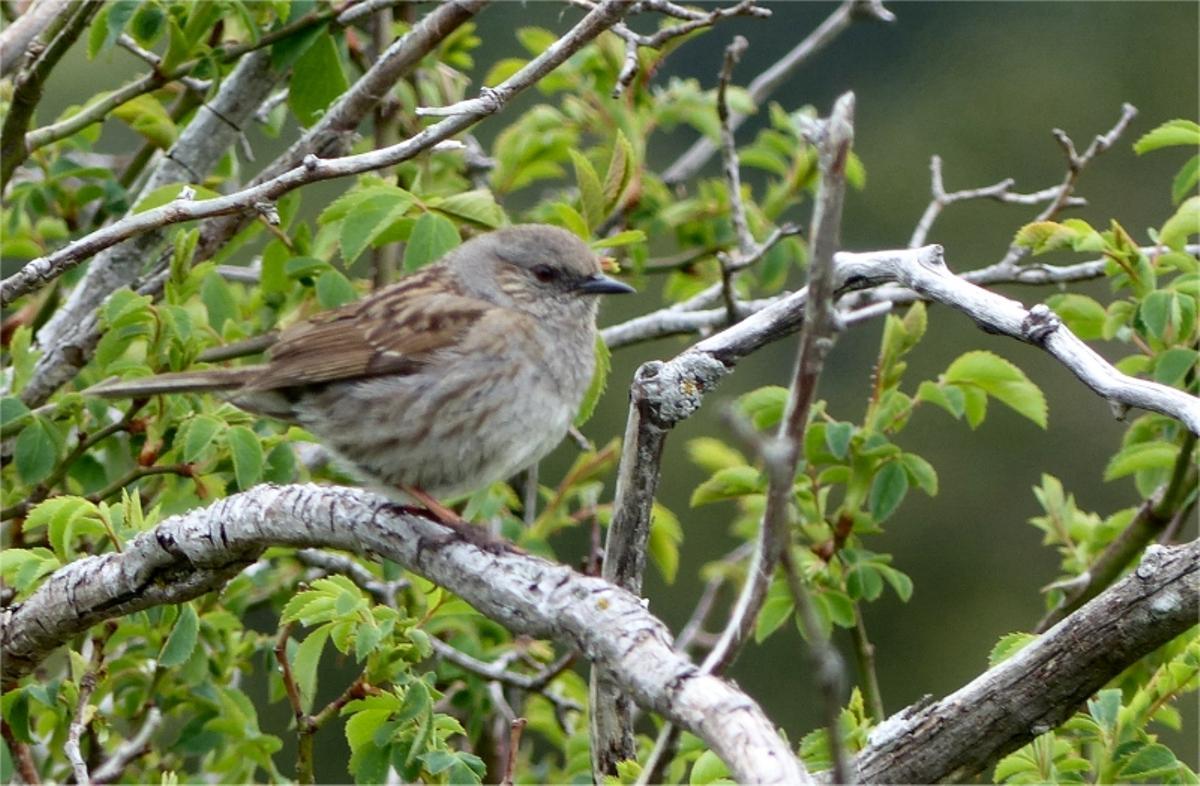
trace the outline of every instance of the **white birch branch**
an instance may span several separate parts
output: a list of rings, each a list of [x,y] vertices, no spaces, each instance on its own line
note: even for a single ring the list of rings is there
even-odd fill
[[[5,687],[12,685],[67,639],[102,621],[161,604],[182,602],[218,588],[257,559],[267,546],[327,547],[388,558],[454,592],[480,611],[516,633],[557,639],[592,661],[606,665],[636,702],[697,734],[726,762],[739,782],[807,783],[808,775],[754,701],[722,679],[701,673],[687,658],[674,650],[668,629],[647,611],[640,598],[599,578],[583,576],[567,567],[499,545],[486,549],[416,511],[362,490],[308,484],[283,487],[265,485],[164,521],[127,544],[123,552],[84,558],[57,570],[25,601],[0,611],[0,629]]]
[[[34,0],[18,18],[8,25],[0,34],[0,76],[7,76],[18,66],[28,51],[30,45],[46,28],[54,18],[63,13],[70,11],[72,4],[71,0]]]

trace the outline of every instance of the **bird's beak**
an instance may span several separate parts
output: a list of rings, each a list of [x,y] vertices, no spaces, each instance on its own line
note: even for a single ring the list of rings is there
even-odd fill
[[[597,273],[579,283],[575,290],[581,293],[598,295],[603,294],[620,294],[637,292],[634,288],[627,284],[599,273]]]

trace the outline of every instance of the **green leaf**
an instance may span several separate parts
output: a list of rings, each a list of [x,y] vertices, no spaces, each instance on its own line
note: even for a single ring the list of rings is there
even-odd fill
[[[776,580],[770,587],[756,621],[755,632],[755,643],[760,643],[765,640],[781,626],[794,612],[794,601],[786,582]]]
[[[35,484],[45,479],[54,468],[58,455],[57,441],[47,425],[41,418],[35,418],[31,423],[22,429],[16,440],[14,451],[14,461],[18,475],[27,484]]]
[[[185,462],[191,463],[199,460],[215,436],[224,426],[223,422],[211,416],[205,415],[198,415],[186,421],[182,427],[182,457]]]
[[[606,213],[616,208],[629,183],[632,178],[635,166],[633,149],[623,132],[618,129],[616,138],[603,185],[603,197],[604,209]]]
[[[143,1],[134,15],[129,25],[129,31],[132,37],[143,47],[152,47],[165,29],[167,17],[163,10],[157,3]]]
[[[310,127],[323,115],[326,108],[347,90],[348,82],[343,70],[334,37],[327,34],[316,38],[309,47],[295,62],[289,84],[288,104],[303,127]]]
[[[315,629],[296,647],[292,667],[295,680],[301,696],[301,705],[305,712],[311,711],[315,695],[319,661],[332,627],[329,623]]]
[[[694,490],[689,503],[693,507],[761,492],[763,488],[762,476],[758,470],[749,466],[738,466],[720,470]]]
[[[1179,171],[1172,182],[1172,204],[1178,204],[1187,196],[1195,192],[1197,186],[1200,182],[1200,153],[1188,160]]]
[[[140,0],[116,0],[106,6],[107,18],[103,26],[104,35],[98,50],[110,49],[115,44],[139,5]],[[89,39],[89,51],[91,42]]]
[[[10,425],[29,416],[30,412],[29,408],[18,398],[10,396],[5,396],[0,401],[0,425],[4,425],[6,432]]]
[[[744,465],[747,463],[745,457],[738,451],[719,440],[711,437],[699,437],[688,441],[686,445],[686,449],[690,459],[699,466],[711,473],[725,468]]]
[[[552,205],[552,209],[561,225],[586,242],[590,236],[586,220],[572,206],[560,202]]]
[[[904,465],[893,460],[883,465],[873,479],[869,495],[869,510],[875,521],[881,522],[887,519],[900,504],[908,490],[908,475]]]
[[[693,765],[688,783],[692,786],[706,786],[721,779],[730,778],[730,772],[722,760],[711,750],[704,750]]]
[[[655,501],[652,510],[649,536],[647,549],[650,557],[667,584],[672,584],[677,574],[679,562],[679,546],[683,539],[683,530],[678,518],[668,508]]]
[[[943,376],[945,382],[958,385],[968,389],[972,387],[985,392],[1031,420],[1043,428],[1047,426],[1047,405],[1042,393],[1018,367],[990,352],[981,350],[965,353],[950,365]]]
[[[1200,234],[1200,196],[1194,196],[1184,201],[1174,215],[1165,222],[1159,233],[1160,242],[1177,251],[1182,251],[1187,239],[1193,235]]]
[[[1093,698],[1088,700],[1087,705],[1089,713],[1092,717],[1109,735],[1115,730],[1121,706],[1122,693],[1120,689],[1114,688],[1099,690]]]
[[[876,600],[882,593],[884,584],[883,577],[876,564],[861,562],[852,564],[846,575],[846,587],[850,597],[854,599]]]
[[[461,240],[457,229],[449,219],[428,211],[416,220],[405,250],[403,264],[405,271],[410,272],[421,268],[437,260],[447,252],[460,244]]]
[[[315,287],[318,303],[325,309],[332,309],[357,299],[358,295],[350,281],[339,271],[332,269],[326,271],[320,275],[316,282]]]
[[[914,482],[929,496],[936,496],[938,492],[938,479],[936,471],[930,463],[920,456],[912,453],[903,453],[900,457],[900,461],[909,475],[910,480]]]
[[[146,195],[140,198],[131,210],[134,214],[143,212],[170,203],[178,197],[184,188],[190,188],[194,193],[193,200],[198,201],[210,199],[221,196],[216,192],[201,186],[189,185],[185,183],[173,183],[156,188]]]
[[[856,615],[854,602],[847,594],[834,590],[824,590],[813,595],[814,599],[819,606],[821,611],[833,624],[843,628],[851,628],[856,626]]]
[[[485,228],[493,229],[501,226],[507,221],[502,208],[497,204],[491,191],[486,189],[477,189],[445,197],[430,205],[434,209]]]
[[[1154,380],[1167,385],[1179,385],[1183,383],[1188,372],[1197,367],[1200,354],[1196,350],[1180,347],[1176,347],[1165,351],[1155,359]]]
[[[227,431],[225,437],[231,453],[237,484],[240,489],[246,490],[259,481],[263,468],[263,455],[261,443],[257,435],[246,426],[234,426]]]
[[[1085,340],[1098,339],[1102,337],[1106,313],[1104,307],[1092,298],[1074,293],[1066,293],[1052,296],[1045,302],[1065,323],[1076,335]]]
[[[142,136],[158,148],[166,150],[173,145],[178,135],[178,131],[166,108],[156,99],[149,95],[142,95],[124,103],[114,109],[112,115],[128,124],[132,130]]]
[[[828,424],[825,430],[825,443],[832,455],[838,459],[842,459],[846,457],[850,441],[854,431],[854,427],[852,423],[838,422]]]
[[[179,606],[179,615],[158,657],[158,664],[164,668],[173,668],[181,665],[187,661],[196,647],[199,627],[199,619],[191,603],[184,603]]]
[[[988,661],[989,667],[993,667],[1006,660],[1039,637],[1035,633],[1013,632],[1005,635],[1000,638],[989,654]]]
[[[342,220],[339,235],[339,244],[343,261],[348,265],[354,262],[369,245],[394,222],[405,214],[414,202],[414,197],[408,192],[398,188],[393,188],[383,193],[376,193],[355,202],[353,207]]]
[[[211,270],[202,281],[200,290],[201,298],[207,311],[210,326],[220,334],[225,322],[236,317],[237,313],[237,304],[230,286],[215,270]]]
[[[575,427],[581,427],[590,419],[594,412],[597,404],[606,387],[608,377],[611,367],[611,352],[601,337],[597,335],[595,343],[595,367],[593,375],[574,421]]]
[[[1149,441],[1130,445],[1123,448],[1111,458],[1104,472],[1104,481],[1110,481],[1142,470],[1168,468],[1173,467],[1179,454],[1180,448],[1173,444],[1160,441]]]
[[[1134,143],[1133,150],[1139,155],[1168,146],[1189,146],[1194,148],[1200,145],[1200,125],[1191,120],[1183,119],[1175,119],[1164,123],[1145,134]]]
[[[582,214],[587,223],[589,234],[603,222],[605,217],[603,189],[595,170],[584,155],[571,148],[569,152],[574,166],[576,179],[580,192]]]
[[[589,245],[594,249],[603,249],[621,247],[638,243],[642,243],[646,241],[645,233],[641,230],[626,230],[592,242]]]
[[[37,580],[59,568],[61,563],[51,550],[43,547],[39,547],[32,549],[6,548],[0,552],[0,575],[5,583],[22,593],[32,589]]]
[[[1160,780],[1177,770],[1179,761],[1170,749],[1160,743],[1150,743],[1139,749],[1136,753],[1123,763],[1117,774],[1117,778],[1143,781]]]
[[[915,400],[934,404],[943,409],[957,419],[961,419],[964,414],[965,401],[961,389],[951,386],[943,386],[928,380],[921,382]]]
[[[781,419],[788,397],[788,389],[777,386],[766,386],[755,390],[740,397],[738,401],[739,410],[750,418],[756,429],[763,430],[771,428],[777,425]]]

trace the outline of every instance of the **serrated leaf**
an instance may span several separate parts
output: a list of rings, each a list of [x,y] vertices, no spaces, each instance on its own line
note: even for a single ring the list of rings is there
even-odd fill
[[[1159,238],[1160,242],[1177,251],[1182,251],[1188,238],[1200,233],[1200,196],[1193,196],[1182,203],[1174,214],[1165,222],[1159,232]]]
[[[230,286],[216,271],[212,270],[202,280],[200,291],[201,297],[207,311],[210,326],[220,334],[225,322],[235,317],[237,313],[237,304]]]
[[[761,492],[763,488],[761,473],[751,466],[737,466],[720,470],[694,490],[690,499],[690,505],[693,507]]]
[[[1092,298],[1074,293],[1064,293],[1047,298],[1046,305],[1052,309],[1079,338],[1087,340],[1102,338],[1106,314],[1104,307]]]
[[[950,365],[943,376],[944,381],[967,388],[972,387],[987,393],[1044,428],[1047,424],[1047,405],[1043,394],[1020,369],[1008,361],[990,352],[981,350],[965,353]]]
[[[905,453],[900,456],[900,461],[908,473],[911,480],[915,482],[928,496],[936,496],[938,492],[938,479],[936,471],[930,463],[920,456],[912,453]]]
[[[57,442],[44,421],[36,418],[21,430],[16,441],[14,451],[14,462],[18,474],[23,482],[32,485],[38,483],[48,477],[56,464],[58,453]]]
[[[1172,187],[1172,203],[1177,204],[1190,194],[1194,193],[1200,181],[1200,153],[1189,159],[1178,172],[1173,180]]]
[[[352,284],[340,271],[332,269],[326,271],[319,276],[315,284],[315,289],[318,302],[323,309],[332,309],[353,301],[357,299],[358,295]]]
[[[181,665],[189,660],[196,646],[199,628],[199,620],[195,610],[189,602],[179,605],[179,614],[169,635],[163,646],[158,658],[158,664],[164,668],[173,668]]]
[[[502,226],[506,221],[503,209],[497,204],[491,191],[486,189],[477,189],[445,197],[433,205],[434,209],[480,226],[491,229]]]
[[[1002,635],[990,652],[988,659],[989,667],[993,667],[1006,660],[1039,637],[1035,634],[1019,632]]]
[[[300,692],[302,709],[306,712],[311,711],[316,691],[319,661],[332,626],[326,623],[315,629],[296,647],[292,666],[293,674]]]
[[[263,455],[261,443],[257,435],[250,429],[244,426],[233,426],[224,434],[232,457],[237,485],[242,491],[252,487],[261,477],[263,466]]]
[[[605,217],[603,190],[598,177],[593,167],[584,155],[571,148],[569,152],[574,166],[576,180],[580,191],[582,214],[586,221],[589,234],[602,223]]]
[[[317,37],[296,61],[289,82],[288,104],[303,127],[310,127],[323,115],[326,108],[344,93],[349,85],[343,70],[336,44],[332,35],[322,35]]]
[[[1189,146],[1194,148],[1200,145],[1200,125],[1194,121],[1185,119],[1176,119],[1165,122],[1156,128],[1146,133],[1135,142],[1133,146],[1134,151],[1139,155],[1168,146]]]
[[[873,479],[869,495],[869,509],[872,517],[877,523],[886,520],[900,504],[908,490],[908,474],[901,462],[889,461],[881,467]]]
[[[425,212],[415,223],[405,250],[403,264],[405,271],[410,272],[421,268],[436,261],[448,251],[458,246],[461,240],[457,229],[449,219],[431,212]]]
[[[224,426],[223,422],[211,416],[205,415],[197,415],[184,423],[182,438],[182,457],[185,462],[191,463],[199,460],[215,436]]]
[[[602,191],[605,212],[609,212],[616,208],[632,177],[634,165],[634,153],[632,147],[622,131],[618,129],[612,152],[606,173]]]
[[[363,251],[383,232],[395,221],[404,215],[413,204],[415,197],[400,188],[391,188],[381,193],[374,193],[364,198],[353,201],[353,207],[342,220],[339,235],[339,246],[343,261],[348,265],[354,262]]]
[[[593,375],[574,421],[575,427],[581,427],[592,417],[599,399],[605,390],[609,373],[611,369],[611,352],[602,338],[598,334],[595,343],[595,366]]]
[[[1117,774],[1119,778],[1143,781],[1149,781],[1153,779],[1161,779],[1177,769],[1179,762],[1174,753],[1164,745],[1157,743],[1151,743],[1142,747],[1132,756],[1125,761]]]
[[[1170,443],[1159,441],[1149,441],[1130,445],[1123,448],[1111,458],[1104,471],[1104,480],[1109,481],[1143,470],[1168,468],[1173,467],[1179,454],[1180,447]]]

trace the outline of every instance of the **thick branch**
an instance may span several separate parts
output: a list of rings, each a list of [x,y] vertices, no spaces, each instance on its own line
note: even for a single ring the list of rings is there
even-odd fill
[[[868,744],[855,761],[860,781],[867,783],[912,783],[963,782],[996,763],[1001,757],[1065,722],[1087,698],[1138,660],[1197,623],[1196,611],[1200,598],[1200,540],[1174,549],[1152,545],[1134,572],[1011,657],[956,692],[924,708],[903,710],[872,731]]]
[[[19,65],[22,59],[28,53],[30,44],[47,28],[54,19],[65,12],[69,13],[71,5],[70,0],[34,0],[17,19],[8,24],[0,34],[0,76],[6,76]]]
[[[482,549],[456,531],[376,495],[354,489],[301,485],[286,487],[264,486],[166,520],[126,545],[124,552],[84,558],[59,569],[26,601],[0,611],[0,642],[3,648],[5,685],[12,685],[66,640],[99,622],[161,604],[181,602],[220,587],[257,558],[267,546],[329,547],[386,557],[455,592],[474,607],[517,633],[556,639],[609,668],[636,702],[699,735],[728,764],[738,781],[792,783],[806,781],[806,773],[755,703],[725,681],[702,673],[673,647],[666,627],[645,609],[639,598],[598,578],[583,576],[564,566],[506,548]]]

